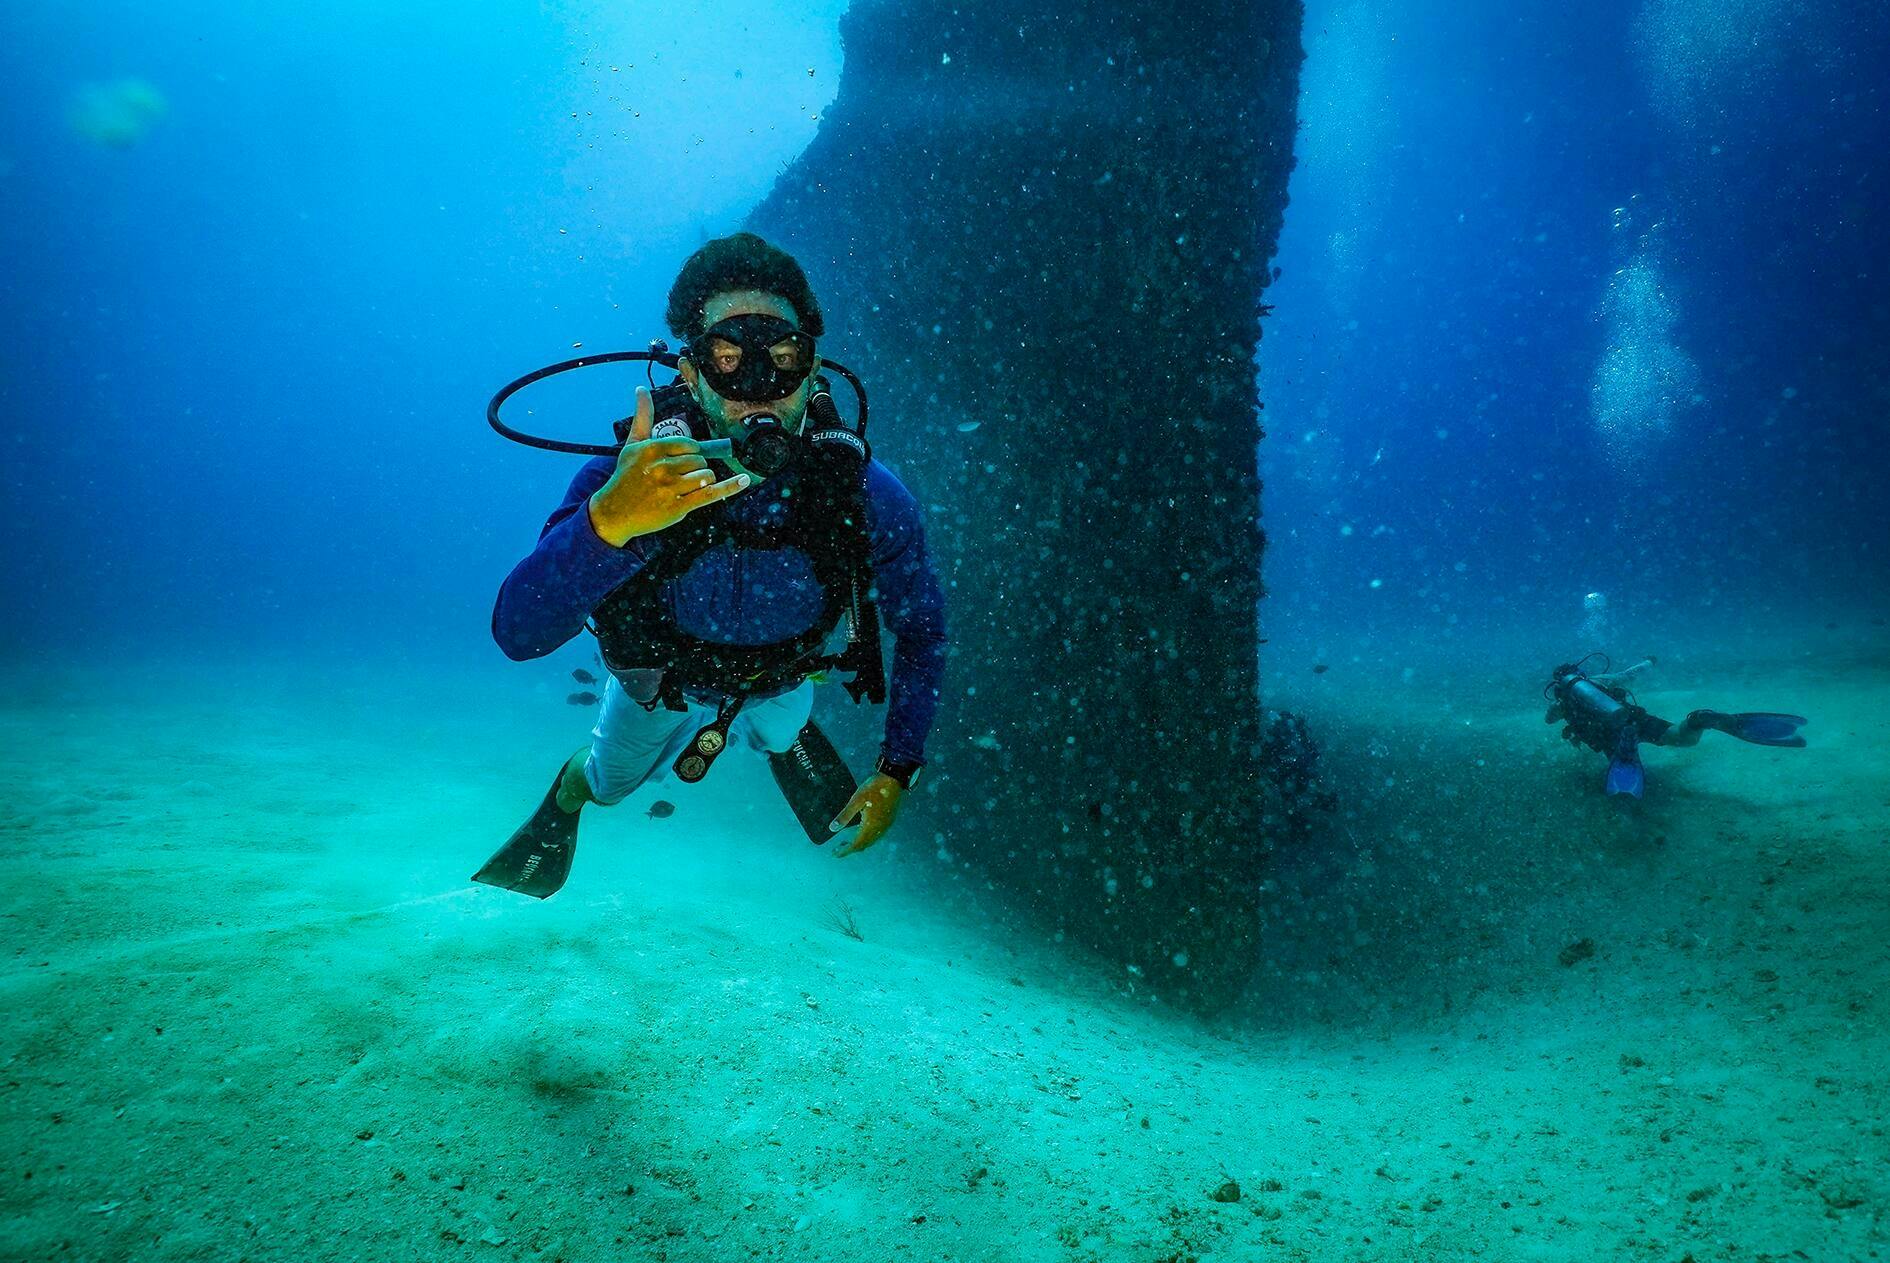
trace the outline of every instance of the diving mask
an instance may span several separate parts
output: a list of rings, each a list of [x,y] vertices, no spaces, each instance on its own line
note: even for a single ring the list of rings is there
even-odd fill
[[[727,317],[704,330],[689,342],[685,352],[711,390],[725,399],[746,402],[781,400],[797,390],[819,363],[814,339],[779,317],[758,312]]]

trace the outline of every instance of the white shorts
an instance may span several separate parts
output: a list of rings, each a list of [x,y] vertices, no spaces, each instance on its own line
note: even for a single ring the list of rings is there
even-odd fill
[[[677,757],[700,729],[715,720],[716,708],[692,701],[686,711],[672,711],[659,703],[647,710],[645,704],[655,699],[662,672],[656,670],[625,671],[630,687],[613,674],[607,681],[584,771],[593,800],[602,805],[616,804],[646,782],[659,781],[668,775]],[[805,683],[778,696],[749,700],[740,710],[730,730],[730,745],[761,751],[787,751],[809,719],[814,685]]]

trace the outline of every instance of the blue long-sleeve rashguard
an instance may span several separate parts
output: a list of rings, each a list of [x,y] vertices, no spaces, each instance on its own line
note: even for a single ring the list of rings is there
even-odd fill
[[[925,741],[936,711],[945,658],[944,599],[927,549],[920,509],[908,489],[876,459],[869,462],[866,477],[866,515],[876,596],[883,621],[894,637],[883,754],[892,763],[923,763]],[[604,597],[643,568],[654,537],[637,538],[620,549],[599,538],[585,509],[588,498],[606,482],[616,467],[612,458],[595,458],[580,469],[533,549],[504,580],[493,613],[493,637],[514,661],[545,656],[577,635]],[[684,634],[725,643],[756,644],[785,640],[815,625],[825,603],[807,555],[795,549],[742,550],[725,543],[709,550],[662,591],[672,616]],[[730,497],[722,507],[733,518],[763,527],[782,522],[796,474],[793,468]]]

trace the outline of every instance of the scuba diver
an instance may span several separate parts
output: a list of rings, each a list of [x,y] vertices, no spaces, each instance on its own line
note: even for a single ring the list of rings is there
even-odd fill
[[[487,418],[505,436],[551,450],[599,454],[580,469],[531,552],[508,575],[497,596],[491,628],[499,647],[515,661],[545,656],[590,626],[609,674],[591,740],[563,763],[538,808],[473,879],[544,899],[561,888],[570,870],[582,806],[615,804],[645,783],[670,774],[695,783],[731,744],[766,753],[776,780],[806,833],[817,845],[857,821],[858,831],[838,853],[863,851],[886,834],[923,764],[946,656],[943,596],[928,553],[920,506],[865,443],[866,398],[857,377],[816,352],[823,314],[797,261],[750,232],[708,241],[685,262],[668,296],[666,322],[682,349],[611,353],[551,366],[512,383],[494,399]],[[593,447],[519,434],[499,419],[499,407],[513,391],[556,372],[625,358],[673,367],[680,380],[637,390],[635,415],[617,424],[621,448]],[[885,734],[874,774],[861,785],[810,717],[814,681],[841,671],[854,701],[887,702]],[[859,422],[848,427],[835,407],[823,366],[845,377],[859,399]],[[881,610],[895,642],[889,687],[880,654]],[[844,625],[845,649],[825,652]]]
[[[1604,786],[1607,795],[1641,798],[1646,784],[1638,747],[1643,743],[1669,747],[1694,747],[1707,730],[1719,731],[1751,744],[1801,749],[1807,743],[1797,730],[1808,722],[1803,716],[1778,713],[1726,713],[1695,709],[1677,724],[1653,715],[1635,703],[1626,682],[1652,664],[1651,658],[1612,674],[1604,655],[1592,654],[1577,662],[1556,667],[1543,693],[1550,704],[1545,723],[1564,723],[1563,738],[1609,757]],[[1603,657],[1602,672],[1589,675],[1584,666],[1594,657]]]
[[[1289,843],[1302,844],[1312,839],[1318,816],[1337,813],[1340,799],[1329,787],[1321,769],[1321,753],[1306,719],[1292,712],[1268,710],[1259,748],[1259,765],[1263,783],[1270,792],[1263,797],[1263,823]]]

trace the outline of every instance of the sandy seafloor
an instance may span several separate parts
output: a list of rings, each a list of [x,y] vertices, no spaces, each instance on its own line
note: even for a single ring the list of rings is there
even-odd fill
[[[1353,654],[1316,677],[1283,653],[1268,687],[1317,723],[1348,805],[1318,845],[1279,858],[1268,894],[1270,949],[1241,1010],[1203,1025],[1121,993],[1118,973],[1003,926],[980,882],[940,877],[929,832],[845,861],[804,843],[759,765],[728,760],[665,821],[643,814],[652,792],[588,819],[575,877],[550,904],[468,885],[466,877],[529,808],[584,725],[557,664],[470,673],[354,665],[237,672],[206,662],[11,671],[0,720],[5,937],[0,1255],[8,1259],[1131,1260],[1852,1260],[1884,1255],[1890,1089],[1890,786],[1880,729],[1890,711],[1890,651],[1837,637],[1763,658],[1672,657],[1640,693],[1653,710],[1798,708],[1813,718],[1808,751],[1764,751],[1712,736],[1694,752],[1651,751],[1649,798],[1629,814],[1599,796],[1600,759],[1568,748],[1542,723],[1537,663],[1472,660],[1446,679]],[[863,941],[826,923],[836,896],[852,902]]]

